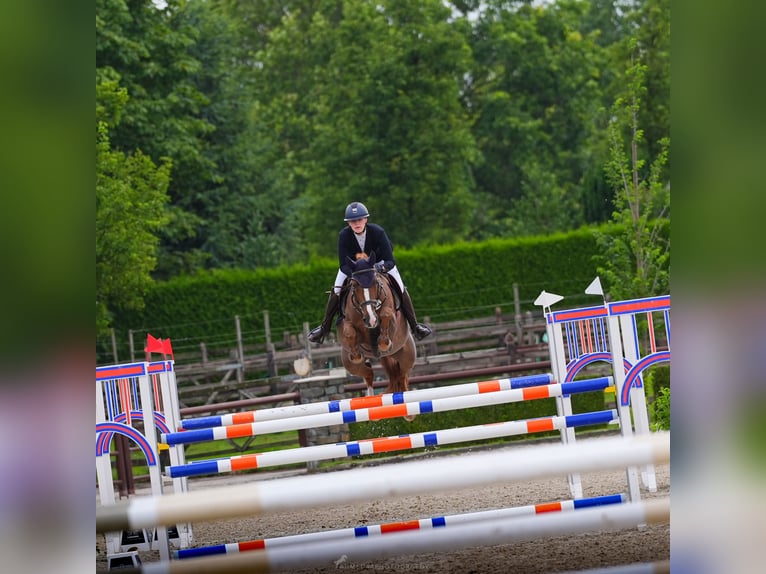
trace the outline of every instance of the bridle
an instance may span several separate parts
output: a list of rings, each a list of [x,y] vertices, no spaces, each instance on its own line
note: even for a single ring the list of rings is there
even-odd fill
[[[378,326],[378,320],[377,313],[380,309],[386,300],[387,295],[379,276],[373,268],[352,272],[351,282],[355,285],[351,289],[351,302],[355,310],[359,312],[368,328],[373,328]],[[364,294],[365,299],[360,301],[356,294],[357,287],[362,289]],[[373,286],[375,287],[378,297],[382,294],[382,298],[378,298],[372,298],[370,293]],[[359,280],[362,276],[373,273],[373,282],[366,278]]]

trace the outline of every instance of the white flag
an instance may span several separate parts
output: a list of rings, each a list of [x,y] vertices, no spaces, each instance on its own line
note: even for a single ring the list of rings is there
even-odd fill
[[[564,298],[559,295],[547,292],[543,290],[534,302],[535,306],[549,307],[554,304],[562,300]]]
[[[600,282],[600,278],[597,276],[585,290],[585,294],[594,295],[599,295],[603,296],[603,290]]]

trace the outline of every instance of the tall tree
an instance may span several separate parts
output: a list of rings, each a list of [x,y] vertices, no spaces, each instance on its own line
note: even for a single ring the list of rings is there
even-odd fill
[[[267,48],[261,53],[263,66],[259,74],[258,117],[272,127],[278,138],[274,149],[284,156],[276,165],[287,173],[297,189],[290,194],[301,215],[300,223],[313,252],[327,256],[335,252],[335,236],[344,205],[353,200],[365,201],[377,220],[388,228],[397,243],[407,247],[423,241],[442,242],[466,237],[472,205],[469,169],[473,147],[467,120],[459,102],[459,80],[471,60],[464,38],[449,22],[449,12],[439,1],[373,2],[369,0],[319,1],[310,20],[297,13],[284,18],[282,26],[272,33]]]
[[[636,28],[635,37],[640,57],[646,66],[645,84],[646,90],[639,119],[645,133],[645,143],[649,157],[657,157],[663,153],[662,140],[670,131],[670,0],[641,0],[632,16]],[[668,176],[669,159],[664,176]]]
[[[218,3],[199,0],[170,0],[160,9],[150,0],[97,0],[97,69],[113,71],[130,95],[122,120],[111,135],[112,146],[123,151],[140,150],[158,163],[164,156],[172,159],[169,218],[162,232],[161,252],[156,276],[161,278],[194,271],[202,267],[254,267],[262,262],[260,245],[254,240],[264,227],[259,208],[259,175],[255,161],[260,143],[249,138],[249,118],[252,90],[249,54],[242,45],[242,29]]]
[[[607,177],[615,190],[615,209],[612,220],[622,232],[616,234],[597,232],[596,237],[601,250],[598,271],[605,279],[610,297],[615,300],[645,297],[666,293],[669,287],[670,238],[663,225],[670,216],[670,185],[664,174],[670,138],[664,137],[657,144],[661,152],[656,157],[647,157],[642,144],[645,135],[640,126],[641,106],[647,91],[645,85],[646,66],[636,57],[627,70],[625,89],[612,108],[612,120],[608,129],[611,157],[605,168]]]
[[[604,51],[596,42],[597,34],[583,31],[587,3],[566,0],[538,6],[528,2],[490,1],[479,15],[473,36],[474,68],[466,88],[466,98],[475,118],[474,131],[484,162],[476,170],[477,187],[492,208],[485,213],[484,235],[491,236],[512,232],[504,222],[520,219],[520,214],[514,217],[514,206],[535,204],[537,198],[526,198],[519,203],[526,193],[550,193],[547,203],[557,195],[565,197],[568,211],[551,223],[558,227],[546,231],[559,231],[578,227],[584,220],[582,201],[583,185],[592,149],[596,117],[601,97],[600,75],[605,59]],[[541,167],[547,174],[544,181],[540,179]]]
[[[157,167],[149,157],[139,151],[129,154],[111,149],[109,138],[109,124],[117,124],[128,96],[126,90],[115,81],[102,76],[97,86],[96,178],[96,318],[97,330],[103,333],[109,326],[113,313],[121,309],[142,309],[144,295],[153,282],[151,275],[157,263],[158,232],[166,222],[165,208],[170,168],[168,161]]]

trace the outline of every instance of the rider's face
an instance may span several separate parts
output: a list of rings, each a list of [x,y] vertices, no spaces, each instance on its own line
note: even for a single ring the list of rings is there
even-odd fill
[[[348,224],[354,232],[354,233],[359,234],[363,232],[365,228],[368,218],[365,218],[349,221]]]

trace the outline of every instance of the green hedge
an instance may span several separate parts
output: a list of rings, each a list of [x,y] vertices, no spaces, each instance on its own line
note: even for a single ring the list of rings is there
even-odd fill
[[[435,323],[491,315],[498,306],[506,313],[514,311],[513,284],[518,284],[523,311],[541,312],[532,303],[543,289],[567,297],[565,305],[572,307],[593,304],[592,298],[582,293],[596,274],[596,242],[591,227],[569,233],[532,238],[502,239],[395,251],[398,266],[421,318],[428,317]],[[265,340],[264,311],[268,311],[273,340],[279,340],[283,332],[299,333],[305,321],[314,325],[321,320],[326,298],[337,271],[337,260],[321,259],[306,265],[256,270],[218,270],[158,283],[147,295],[143,312],[122,312],[115,317],[115,332],[120,345],[127,341],[127,330],[133,330],[135,341],[144,342],[147,331],[157,337],[173,339],[174,350],[196,349],[204,341],[209,349],[232,348],[235,338],[234,317],[239,316],[245,344],[262,344]],[[616,232],[614,227],[600,227],[601,231]],[[102,342],[108,350],[111,343]]]

